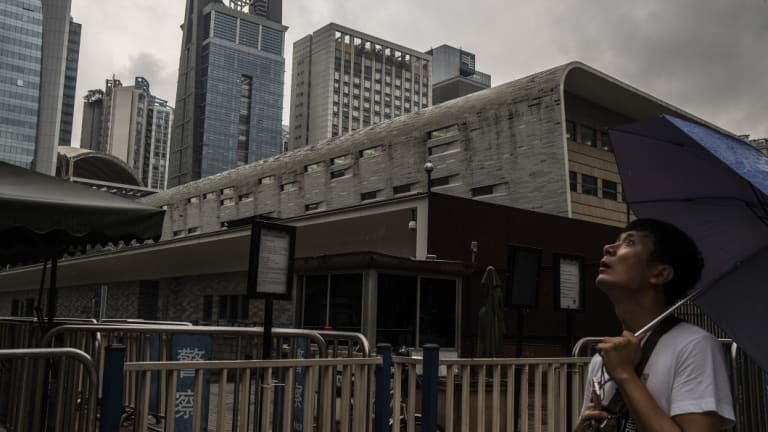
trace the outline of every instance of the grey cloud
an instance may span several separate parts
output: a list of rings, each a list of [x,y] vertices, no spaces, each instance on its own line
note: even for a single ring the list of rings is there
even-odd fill
[[[768,136],[768,125],[764,119],[768,108],[768,73],[768,58],[765,54],[768,46],[768,3],[758,2],[703,0],[677,0],[670,2],[633,2],[630,8],[625,1],[619,7],[603,2],[593,2],[594,7],[583,10],[574,17],[560,16],[564,32],[569,35],[563,47],[562,54],[575,54],[588,63],[659,97],[736,133],[751,133],[755,136]],[[584,25],[588,16],[601,16],[598,25]]]

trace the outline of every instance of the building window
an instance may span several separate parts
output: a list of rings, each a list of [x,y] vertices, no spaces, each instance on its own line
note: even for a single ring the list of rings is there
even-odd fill
[[[305,173],[309,173],[318,171],[322,169],[322,162],[318,162],[306,165],[305,165],[304,169]]]
[[[590,146],[595,147],[597,146],[596,137],[596,132],[594,128],[582,125],[580,128],[580,143]]]
[[[573,192],[577,192],[578,190],[577,177],[577,173],[572,171],[569,171],[569,175],[570,191]]]
[[[240,80],[240,100],[238,130],[237,153],[237,166],[246,165],[249,161],[249,140],[250,132],[251,110],[252,76],[241,75]]]
[[[383,151],[381,146],[374,146],[376,147],[372,147],[365,149],[361,150],[359,153],[360,158],[365,158],[374,156],[379,154]]]
[[[346,155],[335,157],[331,159],[331,164],[332,166],[344,164],[348,163],[352,161],[352,155],[350,154],[346,154]]]
[[[497,185],[487,185],[489,186],[484,186],[473,188],[471,190],[471,195],[473,198],[476,197],[485,196],[494,194],[496,189]]]
[[[207,296],[203,296],[203,305],[202,322],[209,322],[213,321],[213,296],[209,295],[205,295]]]
[[[281,191],[284,192],[294,191],[298,189],[298,183],[296,182],[289,182],[291,183],[286,183],[281,185]]]
[[[445,137],[458,134],[458,125],[450,125],[452,126],[445,127],[428,132],[428,139],[436,139]]]
[[[602,187],[602,198],[617,201],[618,195],[617,183],[609,180],[601,179]]]
[[[246,295],[223,295],[219,297],[219,315],[218,313],[219,320],[228,321],[244,321],[248,320],[249,300]]]
[[[430,180],[430,187],[433,188],[450,185],[452,182],[452,178],[455,176],[443,176],[445,177],[434,178]]]
[[[174,238],[183,236],[184,235],[186,231],[184,230],[174,230],[173,232],[173,236]]]
[[[594,196],[598,196],[597,178],[593,176],[583,174],[581,175],[582,183],[582,193],[588,195]]]
[[[398,195],[408,193],[412,191],[412,189],[413,183],[408,183],[410,184],[406,184],[393,187],[393,193],[394,195]]]
[[[239,195],[238,200],[240,202],[248,201],[252,201],[253,199],[253,194],[251,193],[247,193]]]
[[[274,175],[270,175],[270,176],[263,177],[259,179],[259,184],[271,184],[275,182],[276,178]]]
[[[199,197],[197,196],[193,196],[195,197],[191,197],[188,199],[188,203],[192,204],[200,202],[199,201]]]
[[[372,191],[361,193],[360,197],[361,201],[365,201],[372,200],[378,198],[379,191],[378,190],[376,191]]]
[[[217,193],[215,192],[209,192],[204,194],[204,199],[206,200],[213,199],[217,198]]]
[[[317,203],[312,203],[305,205],[305,211],[309,212],[312,211],[320,210],[321,208],[321,202],[315,202]]]
[[[187,234],[196,234],[200,233],[200,228],[198,227],[192,227],[187,229]]]
[[[448,152],[458,150],[457,142],[452,142],[450,143],[442,144],[434,146],[428,148],[428,153],[430,156]]]
[[[230,195],[234,193],[234,187],[228,187],[220,190],[221,195]]]
[[[609,134],[605,131],[601,131],[600,136],[600,147],[601,149],[606,151],[613,152],[612,146],[610,142]]]
[[[340,331],[353,331],[357,332],[361,331],[362,313],[363,274],[358,273],[348,273],[350,274],[313,275],[304,277],[303,327],[311,329],[322,329],[328,327]]]
[[[434,343],[442,347],[456,347],[456,303],[457,281],[453,279],[442,279],[381,273],[378,277],[378,287],[377,342],[389,343],[395,346],[422,346],[426,343]]]
[[[566,138],[571,141],[575,141],[576,139],[576,124],[575,122],[570,120],[566,120]]]
[[[340,178],[345,177],[347,171],[342,169],[343,170],[332,171],[330,174],[330,179],[332,180]]]
[[[221,206],[226,206],[233,205],[234,203],[234,198],[225,198],[219,201]]]

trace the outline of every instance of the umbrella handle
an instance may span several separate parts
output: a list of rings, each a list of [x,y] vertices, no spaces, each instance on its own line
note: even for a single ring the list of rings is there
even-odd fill
[[[696,298],[703,290],[703,288],[699,288],[686,297],[680,300],[645,326],[635,333],[635,336],[638,337],[648,332],[652,329],[663,320],[670,315],[681,305]]]

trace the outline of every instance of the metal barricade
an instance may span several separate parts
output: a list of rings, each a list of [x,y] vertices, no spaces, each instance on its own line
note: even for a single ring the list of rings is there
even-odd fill
[[[95,432],[98,377],[93,360],[82,351],[69,348],[49,348],[47,349],[16,349],[0,350],[0,358],[3,362],[0,374],[11,376],[10,385],[3,390],[16,390],[4,407],[5,418],[3,422],[9,430],[16,432],[32,431],[46,430],[46,424],[54,424],[57,431],[82,431]],[[60,359],[55,365],[56,371],[56,382],[51,384],[49,388],[56,391],[49,394],[47,392],[37,393],[29,386],[29,382],[35,374],[36,369],[44,370],[49,368],[49,360]],[[47,399],[46,406],[36,407],[33,414],[32,401],[40,401],[44,395]],[[75,360],[79,365],[72,365],[64,360],[68,358]],[[31,358],[44,360],[36,362],[28,362]]]
[[[366,337],[360,333],[354,332],[346,332],[318,330],[315,332],[320,335],[326,342],[328,346],[328,355],[333,358],[346,357],[366,357],[370,356],[370,347]]]
[[[200,430],[203,425],[209,430],[247,431],[255,421],[262,431],[282,430],[286,431],[301,430],[325,432],[336,431],[371,431],[372,399],[359,396],[368,394],[372,388],[374,368],[381,363],[381,357],[363,358],[335,358],[315,359],[179,362],[134,362],[125,364],[125,371],[138,374],[142,384],[135,401],[136,415],[135,431],[155,430],[172,432],[178,423],[186,418],[191,422],[192,430]],[[167,412],[175,414],[151,424],[148,406],[150,378],[152,372],[160,372],[161,379],[171,389],[162,400]],[[219,378],[210,383],[210,407],[204,413],[202,399],[176,393],[176,382],[181,370],[194,370],[194,395],[203,395],[204,377],[206,372]],[[242,376],[238,382],[230,385],[228,376]],[[341,371],[341,380],[338,393],[336,380],[337,370]],[[262,377],[259,384],[254,385],[253,375]]]

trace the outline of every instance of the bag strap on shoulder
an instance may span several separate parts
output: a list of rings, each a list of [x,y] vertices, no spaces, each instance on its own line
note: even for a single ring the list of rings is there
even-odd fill
[[[650,358],[653,351],[661,337],[683,320],[673,316],[668,316],[655,327],[647,337],[641,348],[641,359],[635,369],[638,376],[642,376],[647,363]],[[613,396],[606,407],[607,411],[613,413],[622,413],[628,410],[624,402],[621,392],[617,388]]]

